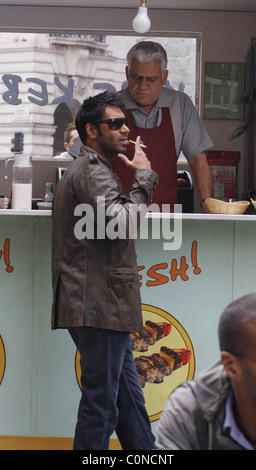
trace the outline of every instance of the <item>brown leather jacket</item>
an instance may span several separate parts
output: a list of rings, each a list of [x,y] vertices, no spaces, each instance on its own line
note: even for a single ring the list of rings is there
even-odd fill
[[[85,326],[129,332],[142,329],[141,304],[135,250],[133,238],[116,238],[105,236],[111,222],[115,224],[127,222],[132,209],[141,204],[148,206],[151,201],[153,190],[157,182],[158,176],[153,170],[136,170],[129,198],[125,193],[116,175],[112,172],[111,165],[102,157],[89,148],[84,146],[81,150],[80,156],[70,165],[57,185],[53,205],[52,268],[53,297],[52,312],[52,329]],[[104,219],[97,203],[99,197],[104,197],[106,210],[114,204],[115,211]],[[81,211],[82,204],[87,204],[85,213]],[[100,235],[96,234],[100,227]]]

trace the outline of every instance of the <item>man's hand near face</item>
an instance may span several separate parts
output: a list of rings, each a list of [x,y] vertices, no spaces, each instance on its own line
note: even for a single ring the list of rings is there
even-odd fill
[[[139,135],[136,139],[135,150],[133,160],[129,160],[124,154],[119,153],[118,156],[127,166],[134,170],[143,169],[151,169],[151,164],[146,155],[142,149],[140,145],[141,141]]]

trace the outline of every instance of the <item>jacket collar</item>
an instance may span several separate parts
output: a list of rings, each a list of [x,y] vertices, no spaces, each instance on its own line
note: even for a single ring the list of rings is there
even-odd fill
[[[100,160],[100,161],[111,169],[112,168],[111,163],[93,149],[88,146],[85,146],[85,145],[81,147],[80,151],[80,155],[78,155],[82,157],[91,155],[91,156],[95,158],[95,161]]]
[[[208,422],[215,415],[224,403],[226,399],[230,389],[231,385],[230,380],[224,370],[223,366],[219,360],[218,362],[209,367],[199,375],[196,381],[196,385],[198,393],[198,399],[200,406],[204,413],[205,418]]]

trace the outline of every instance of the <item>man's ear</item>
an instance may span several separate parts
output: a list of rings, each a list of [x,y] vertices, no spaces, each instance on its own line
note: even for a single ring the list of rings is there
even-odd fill
[[[87,123],[85,127],[86,131],[88,137],[94,140],[95,139],[96,139],[98,135],[98,131],[97,127],[93,124],[89,123]]]
[[[166,83],[168,76],[168,70],[165,70],[164,73],[163,77],[164,81],[164,83]]]
[[[221,359],[224,369],[231,380],[240,380],[242,375],[242,371],[241,362],[238,357],[226,351],[222,351],[221,354]]]
[[[129,76],[128,70],[128,66],[126,66],[125,70],[127,81],[128,79],[128,74]]]

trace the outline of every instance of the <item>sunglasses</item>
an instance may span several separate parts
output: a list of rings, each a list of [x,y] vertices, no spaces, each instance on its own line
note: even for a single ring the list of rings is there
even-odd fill
[[[126,118],[110,118],[105,120],[101,120],[96,123],[107,123],[110,130],[119,130],[124,125],[128,127],[128,118],[124,117]]]

